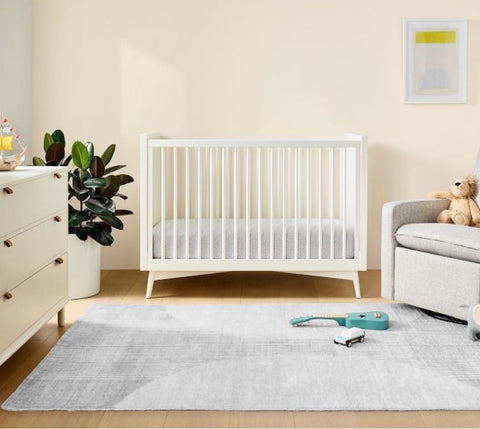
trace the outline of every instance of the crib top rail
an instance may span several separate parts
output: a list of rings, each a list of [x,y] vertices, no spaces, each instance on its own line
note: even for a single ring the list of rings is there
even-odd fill
[[[156,133],[142,135],[147,142],[149,147],[177,147],[181,148],[192,147],[198,148],[199,147],[221,147],[225,148],[230,147],[247,147],[256,148],[263,147],[267,148],[278,147],[278,148],[313,147],[344,148],[360,148],[365,144],[365,140],[364,136],[357,134],[346,134],[341,138],[329,139],[307,138],[298,139],[284,138],[185,138],[169,138]]]

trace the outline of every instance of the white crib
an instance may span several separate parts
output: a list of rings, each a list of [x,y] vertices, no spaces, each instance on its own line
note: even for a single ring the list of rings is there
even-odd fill
[[[357,299],[361,296],[358,271],[366,269],[367,244],[367,140],[365,136],[349,134],[340,139],[181,139],[165,138],[158,134],[141,134],[141,253],[141,269],[149,271],[146,297],[150,298],[155,280],[228,271],[277,271],[352,280]]]

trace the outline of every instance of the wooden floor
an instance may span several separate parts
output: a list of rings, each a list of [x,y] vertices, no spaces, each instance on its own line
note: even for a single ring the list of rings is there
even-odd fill
[[[72,301],[67,305],[65,328],[58,328],[54,319],[46,325],[16,353],[0,367],[0,402],[4,401],[43,358],[60,337],[90,303],[97,302],[158,304],[163,303],[235,303],[310,302],[380,302],[380,273],[376,271],[363,272],[360,277],[363,297],[360,301],[355,299],[352,283],[348,281],[272,273],[231,273],[210,275],[157,282],[151,300],[144,300],[147,275],[137,271],[103,271],[102,276],[102,289],[100,294],[88,299]],[[429,411],[413,412],[269,412],[162,411],[68,412],[7,412],[0,409],[0,427],[480,427],[480,412],[433,412]]]

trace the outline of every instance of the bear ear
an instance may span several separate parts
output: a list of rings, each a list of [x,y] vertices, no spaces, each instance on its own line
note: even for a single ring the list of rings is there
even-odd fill
[[[465,178],[470,187],[470,194],[472,197],[476,197],[478,192],[478,182],[477,177],[473,176],[474,175],[470,175]]]

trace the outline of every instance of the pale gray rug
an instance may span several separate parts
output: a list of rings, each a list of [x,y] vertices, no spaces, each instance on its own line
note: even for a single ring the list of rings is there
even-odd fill
[[[414,308],[399,304],[353,305],[349,304],[175,305],[116,305],[94,304],[74,324],[45,358],[3,405],[4,410],[159,410],[163,409],[220,410],[480,410],[480,342],[474,343],[466,338],[466,327],[432,319]],[[352,312],[371,310],[385,311],[391,316],[391,328],[386,331],[367,331],[366,340],[349,348],[332,343],[342,329],[332,321],[316,321],[310,327],[292,328],[287,321],[292,317],[307,314]]]

